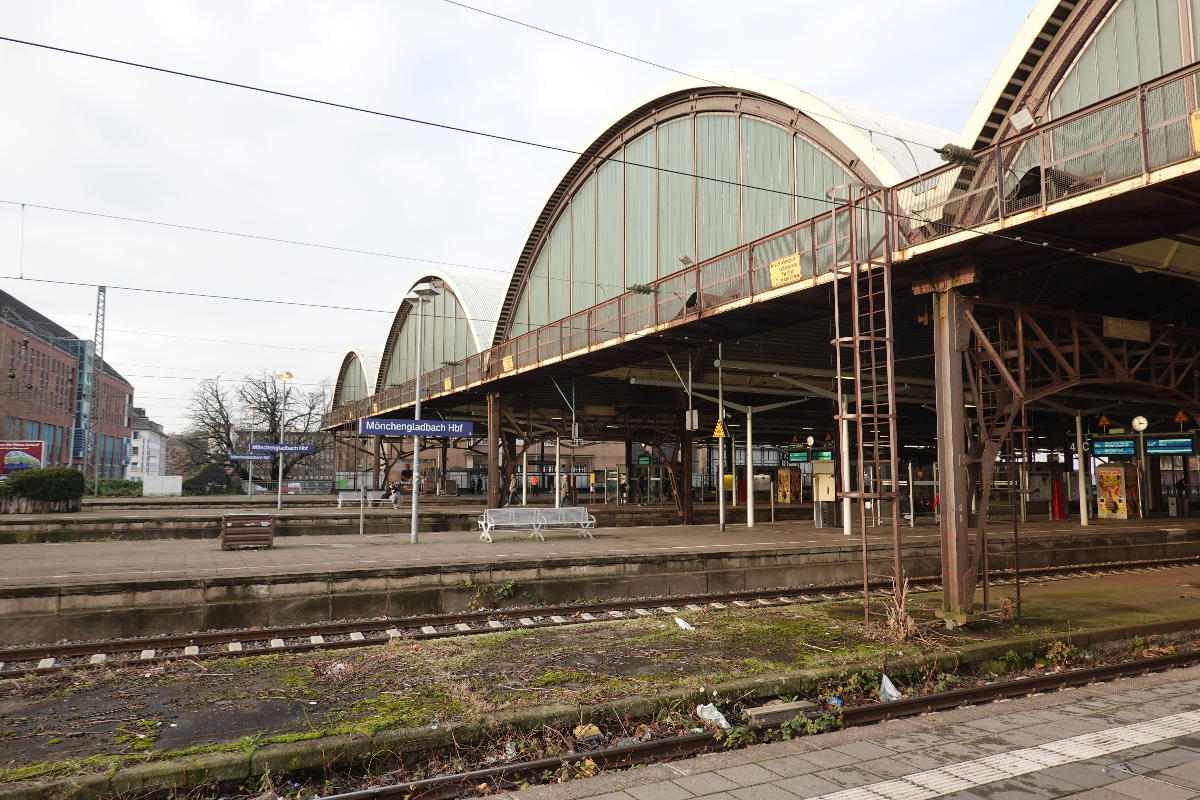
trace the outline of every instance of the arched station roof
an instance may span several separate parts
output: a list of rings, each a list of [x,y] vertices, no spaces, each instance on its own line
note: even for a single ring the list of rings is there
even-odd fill
[[[889,186],[941,163],[932,149],[955,139],[952,132],[817,95],[776,80],[734,72],[715,72],[676,79],[632,101],[602,125],[554,185],[518,256],[491,341],[495,345],[531,329],[598,304],[636,284],[647,282],[679,270],[682,255],[699,262],[824,211],[827,189],[850,181]]]
[[[336,407],[368,397],[376,392],[376,380],[379,358],[378,354],[365,352],[357,348],[353,348],[345,354],[337,374],[332,400],[332,406]]]
[[[958,145],[977,150],[1019,132],[1010,122],[1012,115],[1024,109],[1040,124],[1151,80],[1195,61],[1200,50],[1200,0],[1039,0],[990,79],[957,140]]]
[[[405,295],[420,283],[431,283],[440,292],[424,308],[424,326],[422,330],[423,370],[428,372],[449,363],[455,363],[488,347],[495,324],[497,309],[504,285],[504,278],[473,272],[469,275],[452,273],[446,269],[428,273],[411,284]],[[401,301],[384,341],[374,376],[377,392],[415,378],[416,358],[416,311],[412,304]]]

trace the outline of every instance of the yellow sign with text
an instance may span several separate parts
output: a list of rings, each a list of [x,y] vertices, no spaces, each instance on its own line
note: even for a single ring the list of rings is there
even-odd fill
[[[452,391],[452,378],[444,378],[443,381],[443,387],[444,391]]]
[[[513,356],[509,355],[503,357],[502,362],[502,370],[506,372],[514,370],[515,364]]]
[[[804,278],[799,254],[794,253],[769,262],[770,281],[773,288],[794,283]]]
[[[1193,148],[1195,152],[1200,153],[1200,110],[1192,112],[1190,116],[1192,140]]]

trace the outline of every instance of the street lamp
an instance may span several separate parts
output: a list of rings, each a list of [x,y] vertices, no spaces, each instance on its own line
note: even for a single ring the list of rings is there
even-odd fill
[[[431,283],[424,282],[414,286],[404,300],[416,306],[417,314],[415,392],[414,420],[418,422],[421,418],[421,380],[423,369],[423,309],[425,304],[441,293]],[[414,468],[411,501],[411,522],[410,543],[416,544],[418,540],[418,515],[420,476],[420,434],[413,436],[413,460]]]
[[[284,444],[284,420],[288,390],[287,381],[295,377],[292,373],[286,371],[277,375],[276,379],[284,383],[283,398],[279,405],[279,445]],[[282,493],[284,453],[281,449],[276,454],[278,461],[277,510],[282,508]]]
[[[251,414],[249,432],[250,437],[249,442],[250,446],[249,451],[250,455],[253,456],[253,449],[255,426],[255,421],[254,416],[258,411],[258,407],[250,406],[246,410]],[[248,495],[253,499],[254,490],[253,459],[247,461],[248,467],[248,474],[249,478]]]

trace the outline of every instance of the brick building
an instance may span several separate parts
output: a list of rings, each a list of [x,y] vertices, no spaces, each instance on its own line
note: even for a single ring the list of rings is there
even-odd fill
[[[44,444],[44,466],[83,466],[86,447],[86,433],[91,407],[90,370],[94,356],[94,342],[80,338],[7,293],[0,291],[0,416],[3,426],[0,437],[7,440],[41,440]],[[129,460],[133,387],[110,366],[103,364],[98,445],[101,477],[122,477]]]

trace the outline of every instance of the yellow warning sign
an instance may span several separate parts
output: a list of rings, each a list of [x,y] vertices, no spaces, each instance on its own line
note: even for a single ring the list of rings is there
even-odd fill
[[[1193,149],[1200,153],[1200,110],[1192,112],[1190,116]]]
[[[1101,416],[1097,424],[1102,427],[1107,427],[1111,425],[1111,424],[1106,415],[1101,415]]]
[[[799,254],[794,253],[769,262],[769,274],[772,288],[794,283],[804,278]]]
[[[512,371],[515,367],[514,357],[510,355],[502,357],[502,370],[506,372]]]
[[[1181,410],[1175,416],[1173,421],[1177,423],[1185,423],[1189,421],[1189,417]]]
[[[715,438],[726,438],[727,434],[722,420],[718,420],[714,429],[713,436]]]

